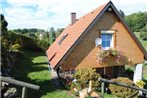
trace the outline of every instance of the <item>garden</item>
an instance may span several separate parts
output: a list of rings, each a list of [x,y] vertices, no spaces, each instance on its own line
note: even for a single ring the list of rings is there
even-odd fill
[[[58,85],[57,86],[55,82],[59,80],[54,79],[51,77],[51,73],[48,68],[48,64],[46,60],[46,57],[44,52],[24,51],[24,55],[23,59],[17,67],[17,71],[16,69],[13,73],[13,77],[14,75],[15,79],[27,82],[41,86],[39,91],[31,90],[29,89],[27,92],[27,98],[74,98],[78,95],[78,91],[82,91],[85,88],[89,88],[89,83],[88,81],[92,80],[92,90],[101,95],[101,87],[100,82],[97,81],[98,77],[100,77],[100,75],[96,73],[94,69],[86,69],[77,71],[77,72],[73,77],[77,78],[76,79],[76,81],[68,83],[70,84],[68,85],[64,85],[65,83],[65,81],[61,80],[60,83],[62,84]],[[114,94],[119,91],[123,91],[125,95],[125,91],[127,92],[126,94],[133,94],[132,92],[136,93],[136,91],[131,91],[133,90],[129,89],[112,85],[108,87],[113,91],[112,93]],[[131,80],[127,78],[125,78],[119,79],[115,81],[121,81],[128,84],[133,84]],[[107,91],[107,93],[105,93],[105,97],[103,98],[118,98],[117,96],[110,94],[110,91]],[[147,80],[147,75],[145,72],[147,69],[147,65],[144,65],[145,69],[144,71],[144,75],[145,83]],[[122,96],[123,92],[115,94],[117,95],[121,94]],[[115,91],[117,87],[118,91]],[[147,88],[146,86],[145,84],[145,88]],[[119,88],[121,89],[118,89]]]

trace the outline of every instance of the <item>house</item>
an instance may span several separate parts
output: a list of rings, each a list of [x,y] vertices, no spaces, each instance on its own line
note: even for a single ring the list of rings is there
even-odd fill
[[[38,39],[42,40],[43,38],[46,34],[46,32],[38,32]]]
[[[131,64],[135,65],[141,63],[146,59],[147,59],[147,54],[145,50],[137,39],[133,32],[130,29],[119,12],[116,8],[111,1],[102,5],[96,9],[88,13],[82,17],[78,19],[76,19],[76,13],[71,13],[71,24],[69,24],[55,41],[49,48],[47,51],[46,51],[50,66],[53,70],[57,70],[60,66],[61,67],[62,71],[77,70],[77,69],[86,68],[97,68],[97,71],[102,75],[107,75],[111,76],[118,75],[115,73],[118,73],[123,66],[131,63]],[[97,61],[97,55],[102,49],[109,50],[110,48],[119,51],[123,54],[122,60],[119,61],[119,62],[114,59],[116,58],[109,58],[109,60],[104,62],[105,63],[101,63]]]

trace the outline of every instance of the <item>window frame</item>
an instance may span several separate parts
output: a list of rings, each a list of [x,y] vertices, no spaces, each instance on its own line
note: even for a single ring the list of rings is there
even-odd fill
[[[60,46],[63,41],[68,35],[68,33],[66,33],[66,35],[65,33],[59,41],[58,43]]]
[[[115,47],[114,38],[115,34],[115,30],[101,30],[101,40],[102,38],[102,34],[111,34],[112,36],[110,43],[110,47],[102,47],[102,46],[101,44],[101,48],[105,50],[109,50],[110,48],[114,48]],[[102,41],[103,43],[103,40]]]

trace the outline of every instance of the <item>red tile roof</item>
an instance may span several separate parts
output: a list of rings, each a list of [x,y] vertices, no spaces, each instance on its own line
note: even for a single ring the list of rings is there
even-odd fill
[[[75,23],[71,25],[71,24],[67,26],[64,30],[51,46],[50,46],[48,50],[46,51],[51,68],[56,69],[57,65],[59,65],[64,57],[70,50],[82,35],[100,15],[102,12],[102,15],[104,11],[102,11],[110,5],[108,4],[112,5],[111,4],[113,5],[111,1],[109,2],[104,4],[99,7],[91,12],[90,12],[82,17],[78,19],[77,19]],[[147,58],[147,54],[143,47],[142,46],[133,33],[129,28],[127,24],[125,22],[120,16],[118,11],[116,11],[116,13],[124,25],[129,31],[129,33],[130,33],[132,37],[143,52],[145,56],[146,60]],[[59,44],[59,43],[64,35],[66,35],[67,33],[67,35],[63,41],[62,41],[60,45]],[[113,9],[117,9],[113,6],[112,7]]]
[[[56,68],[55,67],[62,58],[72,46],[82,34],[93,21],[97,16],[104,8],[108,3],[106,3],[102,5],[96,9],[89,13],[78,19],[77,19],[75,23],[71,25],[68,25],[65,29],[55,41],[49,48],[47,51],[47,55],[51,66],[52,68]],[[66,38],[64,39],[60,45],[58,43],[62,38],[65,34],[68,34]]]

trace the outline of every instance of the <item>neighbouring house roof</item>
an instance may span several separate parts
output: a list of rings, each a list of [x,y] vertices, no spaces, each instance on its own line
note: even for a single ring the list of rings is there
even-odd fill
[[[137,39],[136,37],[129,28],[128,26],[120,15],[119,13],[111,1],[109,2],[104,4],[99,7],[91,12],[90,12],[82,17],[76,20],[77,21],[73,24],[69,24],[60,35],[55,41],[49,48],[46,52],[48,57],[49,62],[52,68],[56,70],[57,67],[59,67],[59,64],[63,62],[60,62],[65,59],[67,56],[77,44],[82,37],[83,37],[85,33],[89,31],[91,27],[95,25],[95,23],[103,14],[107,9],[109,7],[111,7],[113,9],[117,16],[124,25],[128,31],[139,47],[144,54],[145,58],[147,58],[147,54],[145,50]]]

